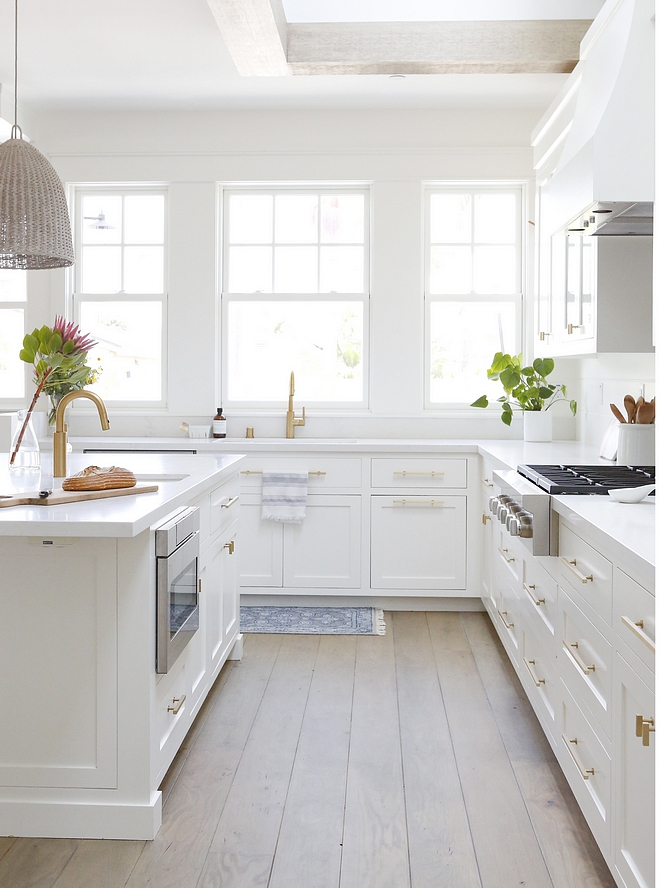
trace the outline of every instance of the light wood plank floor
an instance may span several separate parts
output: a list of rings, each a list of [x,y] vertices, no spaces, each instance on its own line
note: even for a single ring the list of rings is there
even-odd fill
[[[226,664],[163,784],[164,824],[154,842],[138,842],[0,838],[0,887],[7,888],[432,888],[615,888],[606,867],[486,615],[476,613],[396,613],[388,616],[385,637],[247,635],[243,661]]]

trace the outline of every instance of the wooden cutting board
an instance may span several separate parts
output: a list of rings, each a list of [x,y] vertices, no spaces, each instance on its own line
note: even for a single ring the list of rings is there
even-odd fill
[[[158,485],[136,485],[135,487],[88,491],[65,491],[60,489],[52,492],[47,498],[40,498],[37,491],[7,496],[0,495],[0,508],[23,505],[37,505],[41,506],[65,504],[74,502],[121,496],[134,495],[159,491]]]

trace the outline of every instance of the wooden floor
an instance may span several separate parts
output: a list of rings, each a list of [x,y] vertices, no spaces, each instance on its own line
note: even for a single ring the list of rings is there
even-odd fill
[[[247,636],[243,661],[226,666],[164,782],[164,823],[154,842],[95,841],[0,838],[0,887],[5,888],[390,888],[613,888],[614,884],[486,615],[475,613],[397,613],[388,617],[385,637]]]

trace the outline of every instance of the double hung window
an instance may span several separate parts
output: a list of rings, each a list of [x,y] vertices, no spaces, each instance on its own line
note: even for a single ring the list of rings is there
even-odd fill
[[[101,373],[93,388],[106,400],[130,406],[164,404],[165,333],[166,321],[166,193],[161,189],[77,188],[75,210],[76,264],[74,274],[74,304],[75,316],[83,331],[97,340],[98,346],[89,354],[93,366],[100,365]]]
[[[501,393],[496,383],[487,382],[486,373],[495,352],[518,353],[521,349],[522,305],[522,186],[467,186],[428,187],[426,195],[426,269],[425,274],[427,377],[427,407],[462,406],[470,403],[486,391],[496,399]]]
[[[24,398],[25,394],[25,364],[20,360],[19,355],[25,333],[25,314],[27,298],[26,271],[0,269],[0,401],[9,405]]]
[[[366,387],[369,247],[368,192],[361,188],[224,188],[223,192],[222,309],[223,401],[234,406],[268,406],[286,399],[290,371],[296,371],[296,395],[307,404],[322,406],[367,406]]]

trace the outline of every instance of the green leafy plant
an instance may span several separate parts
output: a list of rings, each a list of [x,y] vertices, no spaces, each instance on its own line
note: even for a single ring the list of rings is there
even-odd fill
[[[497,399],[502,405],[502,420],[506,425],[510,425],[513,417],[513,409],[518,408],[524,411],[537,411],[546,410],[558,401],[567,401],[573,414],[577,413],[577,401],[566,398],[566,386],[548,382],[547,378],[554,369],[554,360],[550,358],[536,358],[530,366],[522,367],[522,355],[512,355],[496,352],[491,366],[487,371],[488,380],[500,380],[506,394]],[[470,405],[474,407],[486,408],[489,403],[487,396],[483,395]]]

